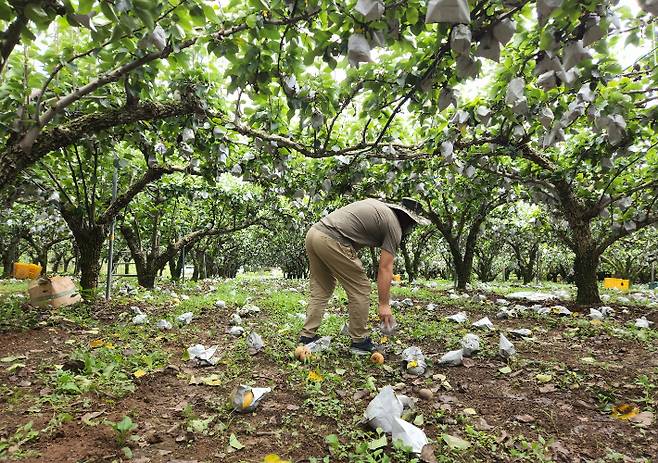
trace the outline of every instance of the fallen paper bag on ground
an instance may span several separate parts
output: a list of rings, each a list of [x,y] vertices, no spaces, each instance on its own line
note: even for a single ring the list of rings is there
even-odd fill
[[[643,317],[636,319],[634,326],[638,328],[649,328],[651,324],[653,324],[654,323],[648,320],[647,320],[645,316],[641,316]]]
[[[392,321],[390,324],[386,324],[383,322],[380,323],[379,328],[382,333],[388,336],[390,336],[394,335],[397,331],[397,324],[396,320],[392,316]]]
[[[532,335],[532,331],[530,329],[524,328],[520,328],[518,329],[513,329],[509,330],[509,333],[515,336],[520,337],[529,337]]]
[[[67,277],[57,276],[30,281],[28,285],[28,291],[30,298],[30,304],[36,307],[43,307],[50,306],[54,308],[68,306],[80,301],[81,297],[75,285],[71,279]]]
[[[374,429],[381,428],[384,432],[388,433],[392,432],[393,422],[396,418],[400,418],[404,408],[402,401],[398,398],[391,386],[387,385],[381,389],[379,393],[371,400],[366,409],[365,414],[365,418],[368,424]]]
[[[244,327],[238,326],[231,326],[227,331],[228,334],[238,337],[243,335],[245,331]]]
[[[473,323],[472,322],[472,326],[479,328],[485,328],[489,330],[493,330],[494,329],[494,325],[493,324],[488,317],[485,317],[481,319]]]
[[[193,313],[191,312],[186,312],[177,317],[177,321],[178,321],[185,324],[190,324],[193,318]]]
[[[261,336],[255,332],[251,332],[247,338],[247,344],[249,352],[253,355],[257,353],[264,348],[264,344],[263,340]]]
[[[421,453],[423,447],[429,443],[424,431],[412,424],[400,418],[395,418],[392,422],[392,441],[401,440],[405,446],[411,447],[412,452],[417,454]]]
[[[135,325],[139,325],[144,324],[148,321],[148,317],[145,313],[141,313],[132,318],[132,323]]]
[[[234,410],[243,413],[254,411],[262,399],[267,393],[271,392],[271,388],[253,388],[247,385],[239,385],[232,393],[231,398]]]
[[[600,311],[594,308],[590,308],[590,312],[588,316],[593,320],[603,320],[604,316]]]
[[[236,313],[231,314],[230,323],[233,326],[237,326],[241,325],[243,321],[241,317]]]
[[[168,330],[172,329],[172,325],[168,320],[162,319],[157,322],[157,328],[163,330]]]
[[[467,333],[462,339],[461,341],[463,356],[469,357],[473,354],[480,350],[480,338],[476,335],[472,333]]]
[[[447,320],[453,321],[457,323],[463,323],[469,320],[465,312],[459,312],[459,313],[449,316],[446,317]]]
[[[312,353],[320,352],[329,348],[331,343],[332,337],[330,336],[324,336],[315,341],[309,343],[304,346]]]
[[[499,340],[499,355],[505,359],[508,359],[514,355],[516,351],[512,343],[501,333]]]
[[[463,352],[462,348],[457,350],[450,351],[445,354],[439,359],[438,364],[444,366],[458,366],[463,364]]]
[[[215,345],[207,348],[201,344],[197,344],[192,346],[187,349],[189,359],[197,361],[200,366],[210,366],[215,365],[216,361],[212,358],[219,346]]]
[[[412,346],[405,349],[401,354],[403,361],[404,367],[408,373],[418,376],[424,374],[427,366],[426,363],[425,358],[420,348],[415,346]]]

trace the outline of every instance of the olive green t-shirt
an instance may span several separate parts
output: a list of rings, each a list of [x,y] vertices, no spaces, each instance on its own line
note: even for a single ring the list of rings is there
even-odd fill
[[[401,241],[402,231],[398,220],[392,209],[382,202],[375,199],[365,199],[345,206],[329,214],[314,225],[315,228],[340,242],[351,246],[358,250],[364,247],[379,247],[395,255]]]

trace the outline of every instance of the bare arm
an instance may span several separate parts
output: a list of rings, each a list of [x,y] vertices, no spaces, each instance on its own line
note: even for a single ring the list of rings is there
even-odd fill
[[[381,250],[377,282],[379,303],[378,308],[379,317],[383,321],[385,325],[390,326],[392,322],[392,314],[390,306],[390,290],[393,273],[393,269],[394,255],[383,249]]]

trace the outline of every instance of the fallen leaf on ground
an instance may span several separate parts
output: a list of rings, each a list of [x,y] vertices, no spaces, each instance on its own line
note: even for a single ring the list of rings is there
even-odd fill
[[[344,375],[346,373],[346,369],[341,368],[337,368],[335,371],[336,374],[339,375]]]
[[[373,440],[368,443],[368,449],[373,450],[374,450],[385,447],[387,444],[387,437],[384,433],[380,438],[376,439]]]
[[[630,418],[629,421],[638,427],[643,428],[650,427],[654,420],[654,414],[649,411],[644,411]]]
[[[106,342],[101,339],[97,339],[96,340],[92,340],[89,344],[91,348],[97,348],[103,346],[103,344]]]
[[[310,381],[316,382],[320,382],[324,380],[323,376],[315,371],[316,370],[309,371],[307,379]]]
[[[615,418],[621,420],[629,420],[639,414],[639,408],[633,404],[624,403],[613,407],[611,415]]]
[[[471,408],[465,408],[463,411],[464,414],[469,415],[476,415],[477,413],[475,409]]]
[[[543,386],[542,385],[539,389],[539,392],[544,394],[547,393],[555,392],[556,390],[556,386],[553,384],[547,384]]]
[[[512,372],[511,368],[508,366],[500,368],[499,369],[498,371],[503,374],[508,374]]]
[[[526,414],[522,415],[519,415],[515,416],[515,419],[520,422],[525,423],[530,423],[535,421],[535,419],[533,416]]]
[[[494,428],[492,427],[494,426],[489,425],[485,419],[481,417],[480,417],[478,421],[474,424],[474,428],[479,431],[488,431]]]
[[[98,417],[104,413],[104,411],[100,411],[96,412],[90,412],[85,414],[81,417],[81,421],[85,424],[89,426],[94,426],[98,424],[91,421],[93,419]]]
[[[549,374],[537,374],[535,378],[540,382],[543,383],[547,383],[551,381],[552,380],[552,376]]]
[[[229,440],[229,446],[237,450],[240,450],[244,448],[244,446],[238,439],[235,435],[236,434],[231,434]]]
[[[422,461],[426,463],[438,463],[434,454],[434,450],[432,446],[428,444],[426,444],[422,449],[420,456],[421,461]]]
[[[276,454],[267,454],[263,459],[263,463],[290,463],[290,460],[283,460]]]
[[[468,449],[471,445],[469,442],[459,437],[448,434],[442,434],[442,439],[451,449],[462,450]]]
[[[140,378],[146,375],[146,371],[145,371],[141,369],[137,369],[133,374],[136,378]]]

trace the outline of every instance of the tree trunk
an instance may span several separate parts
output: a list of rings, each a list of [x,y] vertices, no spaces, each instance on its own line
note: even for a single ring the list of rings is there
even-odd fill
[[[405,269],[409,283],[414,281],[416,276],[414,271],[412,259],[408,247],[408,243],[407,239],[403,239],[401,243],[400,248],[403,257]]]
[[[38,262],[40,266],[41,264],[42,270],[42,275],[46,275],[47,274],[48,264],[48,253],[49,249],[45,248],[39,253],[38,254]]]
[[[591,304],[600,303],[597,275],[598,266],[600,261],[600,255],[597,251],[597,247],[591,235],[591,225],[589,221],[579,220],[569,220],[572,237],[572,250],[575,254],[574,267],[574,282],[577,288],[577,293],[576,302],[580,304]]]
[[[102,249],[106,236],[105,228],[96,226],[93,230],[97,232],[79,231],[72,230],[79,250],[79,265],[81,273],[80,284],[83,290],[88,291],[94,291],[98,286],[99,278],[101,267],[101,257]]]
[[[143,271],[137,273],[138,284],[143,287],[149,289],[153,289],[155,285],[155,282],[157,274],[157,269],[146,269]]]
[[[20,237],[14,237],[10,240],[8,248],[3,252],[2,258],[3,272],[2,276],[5,278],[11,276],[13,269],[13,263],[18,260],[18,248],[20,240]]]
[[[595,304],[601,302],[599,294],[597,275],[597,270],[599,262],[599,256],[592,252],[588,253],[576,253],[574,264],[574,273],[575,283],[577,287],[577,295],[576,302],[580,304]]]

